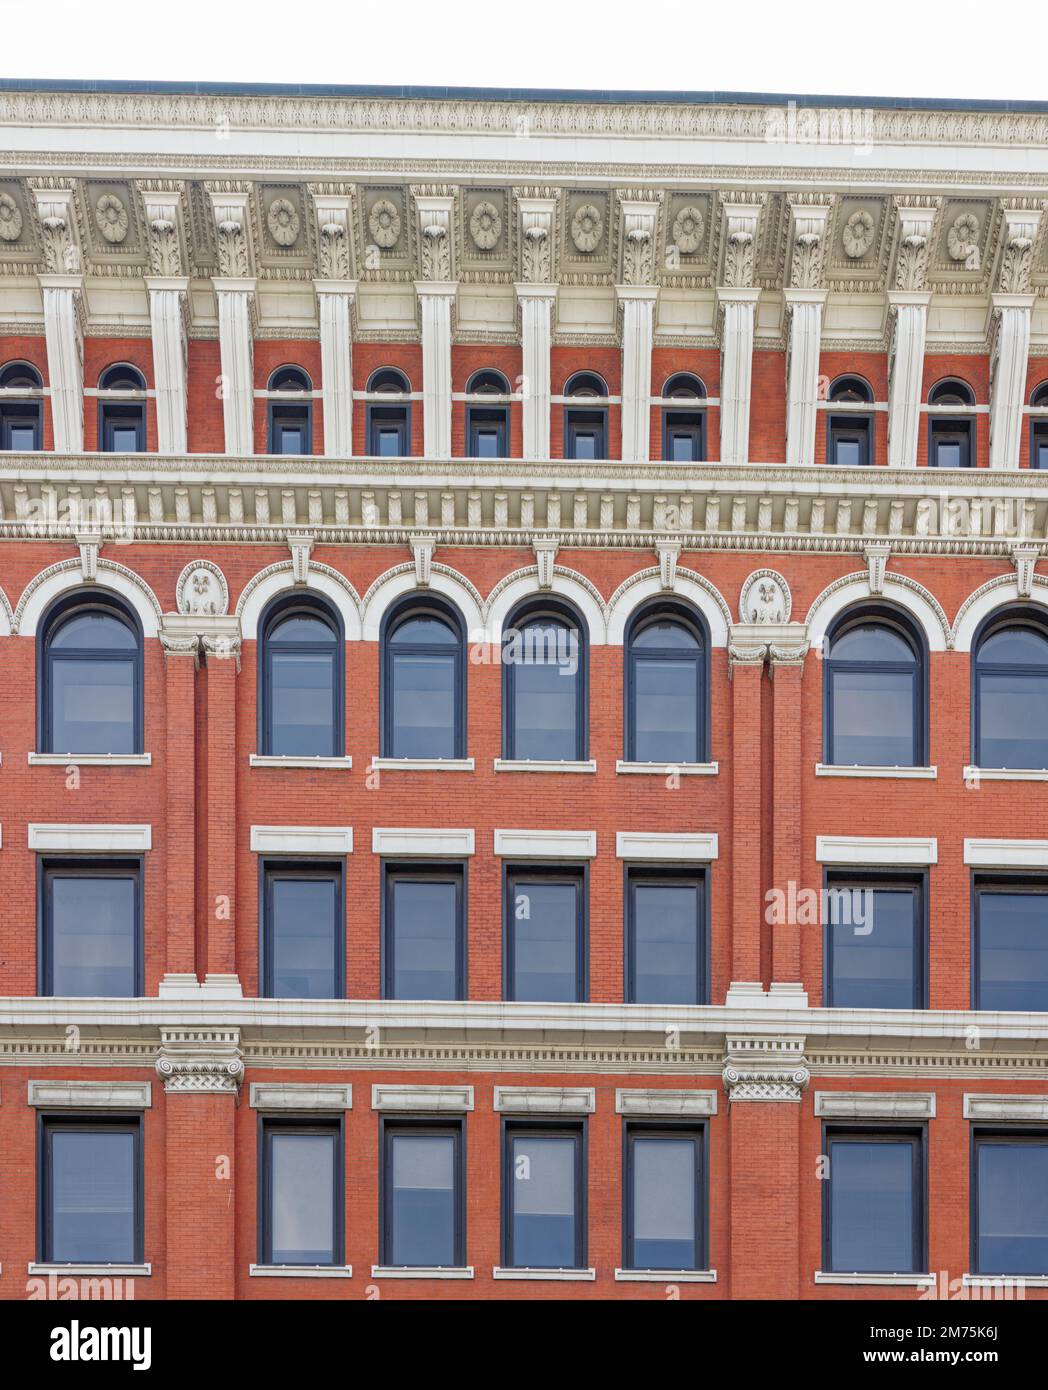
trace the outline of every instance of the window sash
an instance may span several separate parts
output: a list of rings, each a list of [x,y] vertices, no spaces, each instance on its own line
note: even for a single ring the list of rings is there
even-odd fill
[[[925,1131],[904,1130],[890,1127],[852,1127],[824,1126],[823,1151],[829,1158],[829,1175],[823,1185],[823,1267],[826,1271],[841,1273],[922,1273],[927,1271],[926,1220],[927,1202],[925,1148]],[[855,1145],[908,1149],[909,1203],[908,1221],[909,1225],[908,1260],[900,1257],[898,1248],[868,1259],[848,1259],[838,1250],[845,1237],[837,1199],[841,1190],[840,1164],[835,1162],[834,1147]],[[883,1238],[889,1213],[883,1198],[878,1210],[874,1202],[875,1194],[867,1197],[861,1207],[870,1214],[866,1224],[866,1235]],[[834,1188],[835,1179],[838,1185],[836,1194]]]
[[[414,864],[406,865],[384,864],[382,956],[383,997],[387,999],[411,999],[426,998],[460,1000],[466,998],[466,917],[465,866]],[[454,892],[450,972],[451,993],[421,995],[398,992],[398,976],[404,956],[404,941],[398,938],[397,907],[397,886],[409,884],[438,884],[451,886]]]
[[[971,1146],[971,1181],[970,1256],[972,1272],[979,1275],[1048,1275],[1048,1131],[1008,1129],[977,1130],[973,1128]],[[1014,1162],[1005,1170],[1003,1199],[992,1202],[984,1184],[990,1178],[990,1163],[983,1160],[990,1150],[1007,1151],[1014,1161],[1021,1153],[1042,1150],[1039,1174],[1035,1177],[1030,1192],[1019,1186]],[[1017,1259],[1014,1253],[1003,1259],[1003,1252],[993,1250],[993,1241],[1002,1242],[1009,1238],[1027,1246]],[[1020,1230],[991,1232],[989,1224],[1009,1216]],[[1032,1230],[1034,1213],[1040,1230]],[[998,1207],[994,1213],[987,1210],[992,1206]]]
[[[345,876],[343,863],[303,863],[266,860],[260,864],[262,879],[261,891],[262,911],[261,942],[262,968],[261,972],[263,998],[303,998],[340,999],[345,997]],[[284,963],[287,948],[297,940],[292,933],[284,942],[277,903],[278,886],[283,883],[324,883],[333,889],[330,962],[332,993],[290,995],[278,991],[277,967]]]
[[[510,1268],[585,1268],[587,1245],[587,1181],[586,1132],[584,1122],[558,1124],[547,1121],[503,1121],[503,1207],[502,1236],[503,1264]],[[529,1157],[516,1152],[516,1143],[527,1139],[559,1141],[570,1147],[570,1213],[553,1211],[548,1213],[545,1234],[540,1230],[541,1212],[533,1213],[540,1219],[530,1223],[535,1228],[528,1239],[528,1233],[518,1229],[518,1217],[525,1215],[517,1207],[517,1183],[530,1180],[530,1165],[518,1164],[516,1159]],[[571,1254],[573,1264],[549,1264],[535,1259],[536,1246],[543,1235],[550,1241],[561,1240],[562,1246],[556,1253]],[[567,1239],[564,1219],[570,1215],[571,1229]]]
[[[462,1268],[466,1262],[466,1201],[465,1135],[463,1121],[438,1122],[426,1117],[399,1117],[381,1120],[380,1204],[381,1208],[380,1255],[382,1266],[401,1268]],[[428,1244],[419,1225],[411,1223],[411,1200],[403,1194],[413,1189],[396,1183],[396,1165],[398,1140],[435,1139],[451,1142],[450,1220],[443,1234],[447,1241],[434,1239],[430,1231]],[[430,1210],[437,1209],[438,1220],[448,1220],[447,1199],[431,1199]],[[446,1187],[414,1188],[421,1193],[448,1192]],[[418,1210],[422,1198],[414,1202],[416,1224],[422,1212]],[[410,1260],[402,1258],[410,1254],[417,1257]]]
[[[344,1263],[344,1136],[342,1120],[319,1122],[307,1117],[273,1117],[259,1116],[259,1148],[258,1219],[259,1261],[263,1266],[272,1264],[340,1266]],[[273,1147],[274,1137],[326,1137],[331,1140],[331,1186],[330,1207],[332,1222],[330,1247],[326,1250],[274,1250],[274,1241],[278,1224],[275,1203],[278,1197]],[[274,1258],[280,1254],[296,1254],[299,1258],[281,1261]]]
[[[834,893],[910,893],[912,903],[912,951],[910,955],[910,989],[891,1002],[878,1002],[887,998],[889,979],[880,995],[876,996],[877,976],[863,981],[838,971],[842,962],[867,960],[870,965],[878,963],[876,954],[865,957],[857,953],[864,948],[857,943],[851,952],[844,953],[835,948],[834,927],[854,931],[859,924],[826,920],[823,924],[824,962],[823,997],[824,1007],[908,1008],[922,1009],[927,1007],[927,965],[928,938],[926,881],[924,875],[901,874],[893,870],[875,870],[860,874],[841,872],[826,872],[823,883],[827,891],[828,919],[833,910]],[[862,923],[855,941],[869,941],[873,951],[899,949],[879,946],[875,924]],[[866,997],[845,998],[849,984],[859,992],[865,985]]]
[[[85,858],[76,859],[38,859],[38,986],[41,997],[56,997],[56,952],[54,889],[56,882],[74,880],[86,882],[111,881],[131,884],[131,913],[125,930],[119,933],[108,933],[104,939],[118,946],[125,939],[130,948],[130,957],[119,967],[130,988],[116,994],[100,995],[96,989],[65,997],[141,998],[144,994],[144,925],[142,879],[142,864],[140,860]],[[76,920],[82,923],[84,915],[81,911]],[[91,954],[97,962],[98,951],[92,950]]]
[[[43,1263],[117,1263],[140,1264],[144,1260],[142,1131],[140,1118],[123,1115],[40,1115],[38,1133],[38,1248]],[[114,1218],[122,1213],[129,1221],[121,1242],[111,1239],[108,1244],[83,1246],[72,1252],[69,1242],[78,1238],[75,1231],[77,1206],[58,1206],[62,1194],[56,1191],[55,1138],[73,1135],[123,1135],[130,1139],[130,1190],[122,1195],[127,1199],[120,1207],[81,1206],[80,1211],[109,1212],[101,1223],[109,1236],[113,1232]],[[114,1177],[113,1164],[106,1163],[106,1177]],[[66,1196],[75,1200],[77,1193],[73,1188]],[[81,1192],[90,1202],[91,1192]],[[96,1200],[105,1200],[104,1189]],[[79,1239],[84,1240],[88,1233],[81,1232]],[[75,1228],[63,1232],[62,1226]]]
[[[706,1231],[708,1198],[706,1173],[707,1133],[705,1126],[670,1122],[651,1124],[627,1122],[625,1126],[625,1159],[623,1167],[623,1264],[626,1269],[699,1270],[707,1267]],[[689,1227],[685,1226],[686,1235],[672,1243],[672,1238],[662,1237],[663,1244],[691,1245],[690,1258],[686,1261],[676,1258],[670,1261],[650,1262],[639,1257],[650,1252],[643,1247],[657,1245],[658,1237],[638,1235],[638,1181],[640,1174],[637,1161],[638,1144],[689,1144],[691,1148],[691,1185],[692,1219]]]
[[[1048,930],[1044,934],[1044,950],[995,944],[992,938],[991,906],[996,898],[1015,896],[1037,900],[1040,916],[1048,927],[1048,876],[978,876],[973,878],[972,905],[972,1008],[1006,1011],[1048,1009]],[[1001,965],[1009,956],[1013,957],[1009,978],[989,978],[997,972],[986,968]],[[1035,992],[1034,1002],[1018,997],[1025,990]],[[1045,963],[1039,972],[1029,969],[1030,965],[1037,963],[1039,955]],[[997,923],[998,929],[1007,930],[1007,923]]]
[[[827,425],[827,463],[832,466],[850,467],[855,466],[869,466],[873,460],[873,422],[870,416],[850,414],[846,416],[830,416]],[[857,445],[858,461],[854,464],[838,462],[838,443]]]
[[[701,870],[686,875],[674,870],[645,870],[627,868],[626,901],[626,925],[627,955],[625,977],[626,1003],[679,1004],[690,1005],[708,1003],[708,950],[707,875]],[[679,979],[680,987],[675,998],[647,998],[648,991],[641,988],[641,979],[655,975],[652,970],[640,971],[640,925],[638,915],[638,893],[647,888],[685,889],[693,895],[694,907],[693,938],[685,947],[694,958],[693,972]],[[672,957],[675,953],[672,942],[655,943],[655,956]]]
[[[518,923],[532,921],[530,917],[517,919],[517,905],[520,895],[527,897],[526,886],[569,885],[575,889],[574,935],[573,948],[574,980],[558,1000],[536,999],[531,1002],[586,1002],[588,995],[588,875],[585,867],[567,867],[547,868],[543,866],[510,867],[505,872],[504,931],[503,948],[504,970],[504,998],[508,1001],[530,1001],[532,993],[523,990],[520,976]],[[568,972],[546,971],[550,975],[555,973],[566,981]]]

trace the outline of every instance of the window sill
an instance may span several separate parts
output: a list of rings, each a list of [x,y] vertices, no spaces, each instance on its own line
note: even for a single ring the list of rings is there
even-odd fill
[[[985,1275],[965,1273],[962,1276],[962,1287],[997,1288],[1009,1289],[1030,1287],[1035,1288],[1048,1288],[1048,1274],[1034,1275],[1013,1274],[1015,1275]]]
[[[373,757],[370,764],[370,770],[390,771],[394,770],[413,771],[470,772],[475,770],[475,758],[447,759],[442,758],[432,759]]]
[[[900,1273],[841,1273],[816,1271],[814,1277],[815,1284],[896,1286],[909,1287],[933,1287],[936,1281],[936,1276],[932,1274]]]
[[[495,1267],[492,1272],[492,1277],[497,1280],[546,1281],[566,1281],[583,1282],[595,1280],[595,1268],[584,1268],[576,1269]]]
[[[493,762],[493,771],[500,772],[543,773],[596,773],[597,767],[596,760],[523,760],[496,758]]]
[[[666,777],[674,774],[692,776],[714,776],[719,774],[719,762],[705,762],[701,763],[689,762],[680,763],[660,762],[642,762],[619,760],[616,763],[616,773],[648,775]]]
[[[131,754],[102,754],[48,753],[28,752],[28,764],[36,766],[151,766],[151,753]]]
[[[964,767],[962,775],[964,781],[1048,781],[1048,768],[1035,769],[1005,768],[986,768],[970,765]]]
[[[715,1283],[717,1279],[716,1270],[637,1270],[616,1268],[614,1275],[615,1280],[619,1282],[694,1283]]]
[[[27,1274],[41,1276],[54,1275],[81,1276],[146,1277],[151,1275],[152,1270],[151,1263],[134,1264],[100,1263],[45,1263],[29,1262],[27,1266]]]
[[[474,1278],[474,1267],[424,1267],[386,1266],[374,1265],[371,1271],[372,1278],[391,1279],[469,1280]]]
[[[324,1278],[351,1278],[353,1274],[352,1266],[285,1265],[261,1265],[251,1264],[248,1271],[250,1277]]]
[[[340,769],[351,769],[353,759],[349,756],[314,756],[268,755],[250,754],[248,766],[271,769],[289,768]]]
[[[937,779],[937,766],[918,766],[836,765],[817,762],[815,766],[815,775],[821,777],[916,779]]]

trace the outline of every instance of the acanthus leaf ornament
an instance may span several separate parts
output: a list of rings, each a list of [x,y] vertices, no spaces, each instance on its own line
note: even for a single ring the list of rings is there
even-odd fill
[[[128,212],[120,198],[111,193],[102,195],[96,203],[95,212],[96,225],[104,239],[111,244],[120,245],[126,240],[129,224]]]
[[[571,228],[572,240],[577,250],[583,253],[592,253],[600,243],[603,233],[603,217],[598,207],[592,204],[584,204],[577,209],[572,219]]]
[[[495,204],[489,201],[478,202],[471,215],[469,226],[471,236],[476,246],[482,250],[489,250],[495,247],[501,235],[502,221],[499,211]]]
[[[704,232],[705,220],[701,209],[692,204],[681,209],[675,217],[672,228],[672,239],[678,250],[683,254],[693,254],[700,249]]]
[[[21,234],[23,223],[22,213],[14,199],[9,195],[3,192],[0,196],[0,240],[7,242],[17,241]]]
[[[368,218],[369,230],[374,241],[381,249],[390,249],[398,242],[401,232],[401,219],[399,211],[395,203],[388,199],[379,199],[371,207]]]
[[[282,197],[272,199],[267,212],[267,226],[274,241],[283,248],[292,246],[298,241],[301,225],[299,214],[292,200]]]
[[[450,279],[450,249],[446,227],[434,222],[422,228],[421,251],[423,280],[443,281]]]
[[[319,261],[321,277],[331,279],[349,279],[349,249],[345,226],[338,222],[330,221],[322,224],[320,228]]]
[[[1003,212],[1002,242],[1003,250],[998,277],[999,293],[1025,294],[1030,292],[1031,285],[1030,279],[1033,261],[1033,250],[1040,224],[1041,210],[1010,206],[1006,206]]]

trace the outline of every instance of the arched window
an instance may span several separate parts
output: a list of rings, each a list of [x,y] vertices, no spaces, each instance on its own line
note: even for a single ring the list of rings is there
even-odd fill
[[[342,756],[344,747],[343,689],[343,634],[338,616],[322,601],[295,593],[274,599],[264,614],[260,626],[259,661],[259,749],[263,755],[297,757]]]
[[[304,370],[295,366],[282,366],[271,375],[268,386],[271,396],[268,402],[268,450],[270,454],[297,455],[310,454],[312,450],[312,383]],[[300,399],[274,399],[272,393],[279,393],[287,397],[296,396]]]
[[[434,597],[411,596],[386,616],[382,646],[383,672],[383,755],[387,757],[430,760],[465,757],[466,698],[465,641],[462,620],[456,609]]]
[[[868,408],[873,402],[873,390],[862,378],[855,376],[844,376],[836,379],[829,388],[828,399],[830,407],[827,426],[827,463],[839,467],[864,466],[873,464],[873,414]]]
[[[368,395],[382,398],[369,401],[367,408],[367,428],[368,450],[371,455],[381,457],[404,457],[411,453],[411,427],[410,384],[404,373],[392,368],[383,368],[373,373],[367,384]]]
[[[467,402],[466,423],[467,453],[469,457],[484,458],[508,457],[509,448],[509,384],[502,374],[492,369],[475,372],[467,383],[466,392],[471,399]]]
[[[680,764],[707,760],[707,642],[701,620],[681,605],[656,604],[645,608],[632,619],[626,639],[626,761]]]
[[[564,455],[566,459],[595,460],[607,458],[607,385],[595,373],[581,372],[572,376],[565,385],[564,394],[568,401],[564,410]]]
[[[670,461],[696,462],[706,458],[706,389],[702,382],[692,374],[680,373],[670,378],[663,387],[663,459]]]
[[[927,710],[924,643],[916,628],[901,612],[884,607],[845,613],[829,632],[824,674],[824,754],[827,764],[845,766],[909,767],[925,765],[927,754]]]
[[[929,393],[929,421],[928,466],[957,468],[972,466],[974,459],[974,393],[967,384],[950,378],[935,385]]]
[[[1031,415],[1031,440],[1030,467],[1040,469],[1048,470],[1048,381],[1037,387],[1031,396],[1031,410],[1039,413]]]
[[[15,451],[33,451],[42,449],[42,380],[38,371],[27,363],[13,362],[0,369],[0,449]]]
[[[503,748],[506,759],[544,761],[582,761],[588,757],[587,644],[584,623],[571,606],[553,600],[537,597],[518,608],[504,629],[502,650],[503,672]]]
[[[104,452],[128,453],[144,451],[146,446],[146,382],[141,372],[130,364],[119,363],[109,367],[100,376],[98,388],[98,448]]]
[[[121,602],[107,595],[93,594],[89,599],[79,592],[54,604],[42,626],[39,647],[38,679],[40,683],[39,722],[40,751],[64,754],[134,754],[143,752],[142,639],[138,620]]]
[[[1015,610],[989,619],[977,637],[974,649],[974,690],[973,701],[975,765],[987,768],[1048,769],[1048,624],[1042,614],[1033,610]]]

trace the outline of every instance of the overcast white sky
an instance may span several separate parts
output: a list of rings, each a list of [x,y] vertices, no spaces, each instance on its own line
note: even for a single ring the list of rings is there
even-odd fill
[[[0,76],[13,77],[671,89],[966,98],[1048,99],[1048,10],[1043,0],[1015,0],[1006,6],[958,0],[930,5],[917,0],[868,0],[864,5],[799,3],[795,0],[676,0],[532,0],[472,6],[460,0],[341,0],[233,0],[179,0],[172,5],[92,6],[82,0],[50,0],[46,6],[4,4]]]

